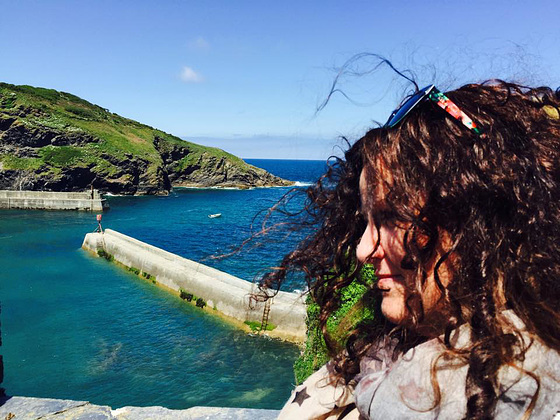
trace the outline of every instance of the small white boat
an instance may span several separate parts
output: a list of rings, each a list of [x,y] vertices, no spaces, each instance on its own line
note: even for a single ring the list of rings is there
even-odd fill
[[[214,214],[210,214],[209,213],[208,218],[216,218],[221,217],[222,214],[221,213],[218,213]]]

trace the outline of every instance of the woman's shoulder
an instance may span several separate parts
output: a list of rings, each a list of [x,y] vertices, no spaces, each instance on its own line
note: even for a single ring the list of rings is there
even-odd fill
[[[500,385],[500,393],[496,410],[503,418],[510,418],[519,412],[523,413],[532,402],[534,405],[532,411],[532,418],[552,418],[560,409],[560,353],[546,345],[542,340],[528,332],[522,320],[512,311],[507,311],[503,313],[515,328],[521,342],[521,351],[516,364],[501,366],[498,375],[498,381]]]
[[[413,418],[422,419],[443,418],[460,418],[466,414],[466,382],[469,366],[465,358],[455,356],[444,343],[442,336],[425,342],[409,350],[390,366],[385,364],[381,370],[379,361],[364,363],[360,380],[355,389],[356,404],[363,415],[373,418]],[[524,352],[515,364],[503,366],[498,372],[499,394],[495,412],[496,418],[510,419],[522,416],[534,397],[535,401],[533,411],[535,418],[551,418],[560,408],[560,354],[529,334],[521,320],[510,310],[501,315],[508,321],[520,338]],[[455,350],[468,349],[471,343],[471,335],[468,325],[463,325],[452,332],[450,339],[452,346]]]
[[[294,389],[290,397],[284,406],[278,418],[279,420],[286,419],[317,419],[332,420],[342,418],[346,420],[354,420],[359,418],[359,414],[355,407],[353,397],[354,383],[345,384],[342,379],[337,379],[334,373],[332,362],[329,362],[316,372],[309,377],[306,381]]]

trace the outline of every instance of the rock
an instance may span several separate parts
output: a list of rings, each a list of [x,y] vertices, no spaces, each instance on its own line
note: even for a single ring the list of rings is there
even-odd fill
[[[293,185],[293,182],[284,180],[252,165],[239,166],[233,164],[225,158],[219,158],[202,154],[196,162],[183,169],[178,169],[172,165],[169,169],[169,176],[174,186],[191,187],[210,187],[214,186],[223,187],[250,188],[255,187],[282,186],[288,186]]]
[[[216,420],[272,420],[277,418],[279,410],[237,408],[205,407],[194,407],[182,410],[173,410],[158,406],[148,407],[135,407],[129,406],[112,410],[110,407],[95,405],[85,401],[77,401],[42,398],[18,397],[2,397],[0,401],[0,419],[26,420],[31,419],[54,420],[133,420],[205,420],[209,419]]]
[[[141,420],[145,419],[172,420],[205,420],[209,419],[216,420],[273,420],[278,417],[279,411],[275,410],[257,409],[235,408],[207,407],[194,407],[184,410],[172,410],[161,407],[123,407],[112,412],[116,419],[121,420]]]
[[[93,405],[88,402],[80,401],[65,400],[41,398],[17,397],[4,397],[0,402],[0,418],[3,419],[13,418],[14,420],[27,419],[69,419],[98,420],[113,419],[110,407]]]

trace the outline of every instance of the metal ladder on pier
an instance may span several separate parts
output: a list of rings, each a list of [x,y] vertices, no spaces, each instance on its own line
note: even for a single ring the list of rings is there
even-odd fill
[[[271,304],[272,298],[268,298],[265,302],[262,319],[261,324],[260,332],[266,331],[266,329],[268,325],[268,319],[269,317]]]

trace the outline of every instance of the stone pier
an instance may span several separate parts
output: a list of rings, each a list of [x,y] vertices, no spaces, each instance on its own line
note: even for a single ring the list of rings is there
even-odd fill
[[[302,295],[295,293],[279,292],[265,303],[253,299],[258,290],[255,284],[202,264],[179,256],[107,228],[103,233],[88,233],[85,237],[82,248],[125,266],[128,270],[177,294],[182,294],[196,300],[201,299],[201,310],[228,318],[235,324],[247,328],[245,321],[261,327],[266,324],[268,329],[261,328],[263,334],[293,342],[302,343],[306,338],[306,307]]]
[[[61,192],[39,191],[22,191],[0,190],[0,209],[28,209],[51,210],[76,210],[101,212],[109,207],[106,201],[97,190],[81,192]]]

